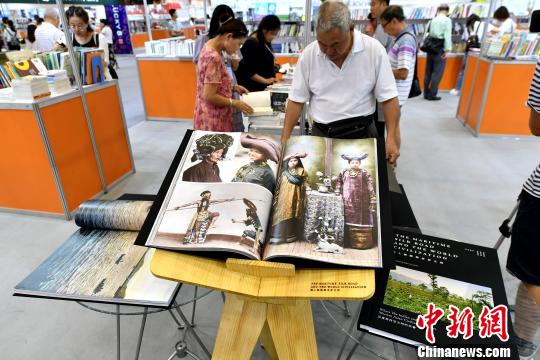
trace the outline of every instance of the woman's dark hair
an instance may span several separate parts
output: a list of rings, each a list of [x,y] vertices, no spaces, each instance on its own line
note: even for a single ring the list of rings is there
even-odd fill
[[[104,25],[104,26],[108,26],[109,24],[108,25],[108,20],[106,19],[100,19],[100,23]]]
[[[13,31],[16,33],[16,29],[12,20],[8,20],[7,22],[7,26]]]
[[[475,23],[481,21],[480,17],[476,14],[472,14],[467,18],[466,25],[467,29],[471,32],[474,31],[474,27]]]
[[[171,16],[171,19],[176,12],[176,9],[170,9],[169,11],[169,15]]]
[[[84,23],[88,24],[88,26],[87,31],[92,32],[93,30],[89,23],[89,16],[86,10],[83,8],[79,6],[70,6],[66,12],[66,15],[68,22],[71,17],[77,17],[81,19]]]
[[[234,18],[234,13],[232,9],[228,6],[223,4],[217,6],[214,10],[211,17],[208,35],[210,39],[216,36],[221,25],[220,20],[225,16],[225,20],[228,18]]]
[[[405,16],[403,10],[401,6],[393,5],[386,8],[381,15],[381,18],[388,22],[391,22],[394,18],[398,20],[399,22],[403,22],[405,20]]]
[[[36,25],[32,24],[31,24],[27,26],[27,38],[30,43],[34,43],[36,40],[35,35]]]
[[[495,10],[493,17],[498,20],[501,21],[503,21],[509,18],[510,16],[508,9],[504,6],[502,6]]]
[[[220,21],[221,25],[218,29],[216,36],[231,33],[233,38],[237,39],[246,37],[248,35],[248,31],[245,25],[241,20],[224,16]]]
[[[263,30],[270,31],[272,31],[279,30],[281,26],[281,22],[279,18],[275,15],[267,15],[261,20],[255,33],[256,37],[260,44],[263,44],[265,41],[264,34]]]

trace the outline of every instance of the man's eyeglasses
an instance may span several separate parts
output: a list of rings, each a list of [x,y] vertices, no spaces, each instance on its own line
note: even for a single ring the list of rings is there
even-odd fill
[[[385,29],[385,27],[391,22],[383,22],[381,21],[380,23],[383,29]]]

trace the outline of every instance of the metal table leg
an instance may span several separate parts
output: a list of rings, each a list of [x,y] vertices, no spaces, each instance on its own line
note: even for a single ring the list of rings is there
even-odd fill
[[[140,331],[138,341],[136,353],[135,358],[135,360],[138,360],[139,358],[140,350],[142,342],[145,326],[146,321],[148,312],[148,307],[145,307],[144,310],[143,318],[142,319]]]
[[[193,303],[192,311],[191,322],[192,326],[195,326],[195,318],[197,298],[198,286],[195,286],[194,292]]]
[[[121,358],[121,351],[120,340],[121,342],[120,333],[120,305],[116,305],[116,309],[117,327],[117,360],[120,360]]]
[[[362,306],[363,303],[360,303],[352,319],[351,318],[351,323],[348,330],[348,333],[351,334],[359,318]],[[344,339],[336,360],[340,360],[343,353],[348,342],[349,338],[347,335],[344,335]]]
[[[192,335],[193,335],[195,339],[201,347],[206,355],[207,355],[209,359],[211,358],[211,354],[210,353],[196,332],[193,328],[192,325],[185,316],[181,309],[178,306],[176,302],[172,303],[175,307],[178,314],[182,320],[186,325],[186,331],[190,331]]]
[[[362,340],[366,333],[364,332],[362,332],[358,338],[353,347],[350,351],[346,359],[346,360],[350,360],[352,356],[356,350],[359,345],[359,342]]]

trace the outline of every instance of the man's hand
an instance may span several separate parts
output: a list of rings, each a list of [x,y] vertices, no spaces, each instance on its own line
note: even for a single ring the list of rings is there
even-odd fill
[[[441,58],[442,56],[443,61],[444,60],[447,58],[446,52],[443,52]]]
[[[399,151],[399,147],[397,142],[395,138],[388,136],[386,140],[386,159],[388,160],[391,165],[395,167],[397,163],[397,159],[398,159],[400,155]]]

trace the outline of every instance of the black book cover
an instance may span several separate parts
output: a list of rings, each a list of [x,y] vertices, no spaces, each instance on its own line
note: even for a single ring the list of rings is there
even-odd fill
[[[517,351],[512,340],[512,329],[509,311],[507,318],[507,327],[510,340],[504,343],[497,335],[483,338],[479,336],[480,327],[479,321],[484,305],[491,309],[499,305],[508,306],[506,295],[497,253],[495,249],[394,229],[394,251],[396,270],[381,269],[377,271],[376,280],[377,288],[374,296],[363,304],[358,324],[358,329],[391,339],[405,344],[414,346],[427,345],[441,347],[480,347],[511,348],[512,358],[517,358]],[[450,305],[457,307],[460,312],[469,307],[474,315],[472,337],[465,341],[460,333],[457,338],[452,338],[447,335],[448,318]],[[426,315],[429,302],[444,310],[444,314],[434,327],[435,343],[430,344],[426,338],[426,330],[417,327],[417,317]]]

